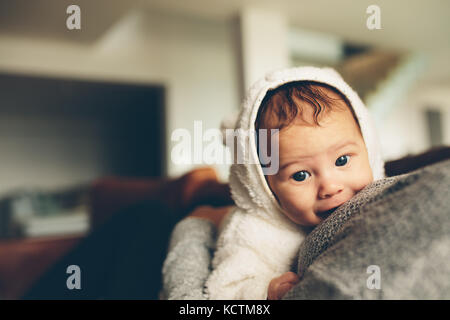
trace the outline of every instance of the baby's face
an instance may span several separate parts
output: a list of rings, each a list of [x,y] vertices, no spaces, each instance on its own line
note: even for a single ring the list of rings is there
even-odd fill
[[[373,181],[372,173],[365,144],[350,110],[345,111],[337,110],[328,112],[319,120],[320,126],[309,126],[300,120],[279,132],[279,141],[280,169],[277,174],[266,176],[269,185],[287,216],[294,222],[301,225],[317,225],[323,220],[336,208],[351,198],[367,185]]]

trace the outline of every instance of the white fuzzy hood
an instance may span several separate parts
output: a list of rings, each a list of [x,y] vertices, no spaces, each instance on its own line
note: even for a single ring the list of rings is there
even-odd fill
[[[330,68],[300,67],[282,70],[270,73],[253,85],[249,90],[241,108],[238,118],[235,122],[233,129],[242,129],[253,133],[255,129],[255,122],[259,108],[267,92],[289,82],[298,81],[313,81],[326,84],[335,88],[347,98],[353,108],[360,125],[363,138],[367,149],[374,180],[384,178],[384,164],[380,152],[376,131],[368,111],[356,92],[348,85],[336,71]],[[237,206],[247,212],[253,212],[264,219],[270,218],[280,219],[281,208],[272,193],[265,179],[258,157],[255,139],[247,139],[241,134],[238,138],[238,147],[243,148],[248,144],[249,153],[245,162],[232,164],[230,172],[230,184],[232,196]]]
[[[365,142],[374,179],[384,178],[384,165],[380,155],[375,129],[366,108],[358,96],[334,70],[309,67],[282,70],[270,73],[250,88],[237,120],[232,122],[235,125],[228,125],[224,122],[222,128],[236,129],[225,131],[226,142],[230,141],[228,134],[236,135],[238,143],[237,147],[244,151],[245,156],[231,166],[230,175],[231,192],[236,206],[222,225],[216,245],[216,250],[212,264],[213,270],[205,285],[207,294],[210,299],[266,299],[270,280],[292,269],[293,263],[308,229],[297,225],[286,217],[267,184],[258,156],[255,135],[255,122],[259,108],[267,92],[289,82],[302,80],[320,82],[333,87],[345,95],[353,108],[360,125],[362,134]]]

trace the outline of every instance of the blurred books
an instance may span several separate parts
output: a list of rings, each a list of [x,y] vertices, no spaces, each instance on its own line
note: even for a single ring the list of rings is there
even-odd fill
[[[89,213],[86,194],[86,188],[77,186],[78,187],[55,191],[30,190],[14,192],[0,199],[0,238],[36,237],[41,236],[84,234],[89,231],[90,224]]]
[[[33,217],[24,224],[23,236],[28,237],[55,235],[83,234],[89,231],[89,217],[85,208],[79,208],[71,212],[65,212],[54,216],[40,217]]]

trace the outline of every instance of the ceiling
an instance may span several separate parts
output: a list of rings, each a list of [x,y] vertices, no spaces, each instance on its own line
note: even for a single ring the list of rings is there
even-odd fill
[[[143,1],[148,8],[157,8],[212,19],[228,19],[238,13],[240,9],[246,6],[255,6],[278,11],[288,16],[291,25],[303,28],[332,33],[341,36],[347,40],[363,43],[406,49],[426,49],[430,47],[450,48],[450,1],[444,0],[398,0],[394,1],[378,0],[341,0],[337,1],[325,0],[304,1],[300,0],[225,0],[191,0],[187,1],[167,0],[147,0]],[[366,20],[369,15],[366,11],[367,7],[374,3],[378,4],[381,10],[381,20],[382,30],[375,30],[371,31],[366,28]]]
[[[450,54],[450,1],[446,0],[379,0],[375,1],[371,0],[316,0],[312,1],[296,0],[148,0],[23,0],[0,0],[0,35],[49,38],[61,41],[72,41],[88,44],[93,43],[99,39],[133,8],[164,13],[187,16],[198,19],[226,22],[237,16],[240,11],[247,7],[254,7],[277,11],[289,18],[288,22],[291,26],[336,35],[349,42],[382,48],[402,50],[418,50],[427,52],[434,56],[433,60],[435,72],[440,75],[436,78],[450,80],[450,66],[447,62]],[[69,32],[65,26],[67,15],[65,9],[74,2],[80,6],[82,15],[82,30],[78,32]],[[366,26],[367,15],[366,8],[375,2],[381,8],[381,30],[368,30]]]
[[[74,40],[81,41],[93,41],[115,23],[135,5],[151,10],[165,11],[204,19],[225,21],[237,15],[239,11],[247,6],[254,6],[277,11],[286,15],[291,25],[303,28],[331,33],[341,36],[349,41],[396,48],[413,49],[450,48],[450,0],[400,0],[392,1],[376,0],[381,10],[381,18],[382,30],[368,30],[365,25],[367,17],[366,8],[375,2],[371,0],[316,0],[312,1],[292,0],[144,0],[76,0],[0,0],[0,34],[9,33],[50,37],[68,37],[69,33],[61,25],[65,25],[66,14],[64,9],[75,2],[82,10],[83,29]]]
[[[126,14],[133,5],[133,1],[81,0],[0,0],[0,35],[31,37],[47,38],[65,41],[74,41],[82,43],[92,43],[100,37],[122,17]],[[66,8],[70,5],[76,3],[81,9],[81,20],[82,28],[79,32],[69,31],[66,27],[66,20],[69,15],[66,12]]]

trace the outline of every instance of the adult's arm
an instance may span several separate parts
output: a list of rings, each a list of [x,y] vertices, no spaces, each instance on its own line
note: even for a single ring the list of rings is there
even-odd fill
[[[178,223],[173,230],[166,259],[163,265],[163,298],[171,300],[206,300],[207,298],[203,291],[203,287],[210,272],[210,265],[213,249],[215,245],[215,233],[216,229],[213,223],[208,220],[190,217],[187,217]]]
[[[173,300],[182,300],[186,299],[199,300],[208,299],[203,290],[204,285],[211,271],[210,266],[211,261],[215,247],[216,237],[216,232],[224,217],[231,211],[231,206],[215,208],[208,206],[199,206],[188,217],[178,223],[173,230],[169,245],[168,254],[163,266],[163,298]]]

